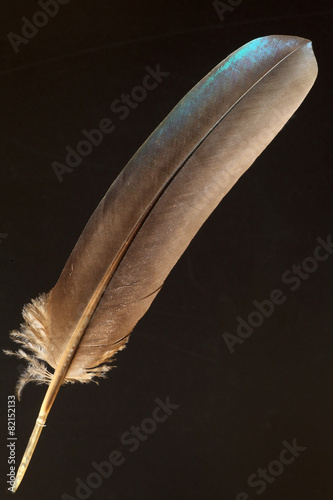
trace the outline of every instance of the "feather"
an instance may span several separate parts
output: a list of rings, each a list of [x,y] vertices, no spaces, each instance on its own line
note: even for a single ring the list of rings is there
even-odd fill
[[[23,345],[15,354],[29,363],[18,384],[19,395],[27,382],[50,383],[26,455],[16,479],[16,489],[24,473],[46,418],[61,384],[67,382],[86,382],[106,375],[114,354],[124,347],[134,326],[145,313],[160,290],[166,277],[204,222],[225,195],[271,141],[299,106],[315,81],[318,70],[310,41],[299,37],[283,36],[266,36],[252,41],[234,52],[196,85],[179,103],[136,153],[111,186],[88,222],[53,289],[24,307],[23,314],[25,322],[20,331],[10,334],[13,340]]]

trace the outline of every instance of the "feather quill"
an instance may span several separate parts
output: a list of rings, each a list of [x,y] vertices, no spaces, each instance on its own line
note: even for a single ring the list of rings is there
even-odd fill
[[[225,195],[271,141],[300,105],[316,79],[317,66],[310,41],[299,37],[274,35],[256,39],[237,50],[216,67],[187,94],[135,154],[111,186],[88,222],[53,289],[24,307],[23,314],[25,322],[19,332],[11,332],[11,338],[24,346],[14,354],[28,361],[27,369],[21,376],[17,388],[19,396],[27,381],[50,384],[16,479],[14,491],[20,483],[60,385],[67,382],[88,382],[97,377],[104,377],[114,354],[124,347],[133,328],[149,307],[161,288],[166,277],[204,222]]]

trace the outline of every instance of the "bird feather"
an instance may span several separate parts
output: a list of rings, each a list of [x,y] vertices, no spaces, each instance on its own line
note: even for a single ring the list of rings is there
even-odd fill
[[[185,96],[135,154],[113,183],[89,220],[53,289],[24,307],[23,316],[25,321],[20,330],[11,333],[11,338],[24,347],[15,352],[6,351],[28,361],[28,366],[19,379],[17,389],[19,396],[26,382],[50,383],[17,476],[13,490],[17,489],[27,467],[48,414],[61,384],[68,382],[85,382],[105,376],[115,353],[124,347],[133,328],[145,313],[160,290],[167,276],[202,225],[221,200],[290,118],[308,93],[316,78],[317,66],[310,41],[299,37],[272,35],[253,40],[234,52],[217,66]]]
[[[316,78],[317,68],[310,41],[301,38],[286,36],[266,36],[252,41],[234,52],[196,85],[179,103],[132,158],[111,186],[88,222],[53,289],[24,307],[23,314],[25,322],[20,332],[11,332],[12,339],[25,347],[15,353],[28,361],[28,368],[22,373],[18,386],[19,394],[27,381],[50,382],[52,375],[48,367],[56,368],[74,332],[79,327],[82,332],[62,382],[88,382],[95,377],[104,376],[110,367],[109,363],[115,353],[124,347],[133,328],[149,307],[161,288],[166,277],[204,222],[225,195],[289,119],[305,97]]]

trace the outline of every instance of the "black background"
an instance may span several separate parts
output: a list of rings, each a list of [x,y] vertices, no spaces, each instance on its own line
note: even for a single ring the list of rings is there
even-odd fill
[[[146,316],[138,324],[125,351],[117,356],[117,366],[100,385],[68,386],[61,388],[31,463],[17,494],[17,499],[61,499],[64,492],[75,497],[76,477],[85,480],[93,470],[91,463],[106,460],[113,449],[120,449],[127,460],[88,497],[101,500],[136,499],[236,499],[239,492],[248,492],[250,499],[329,499],[333,493],[332,376],[332,297],[333,257],[324,262],[294,293],[280,280],[283,273],[313,254],[317,236],[325,239],[332,232],[331,101],[332,2],[295,1],[263,2],[243,0],[220,21],[211,1],[95,2],[72,0],[15,54],[6,33],[21,34],[23,15],[30,19],[40,7],[32,1],[3,2],[1,8],[1,206],[0,235],[1,271],[1,345],[12,348],[7,333],[20,325],[22,305],[54,285],[85,223],[115,177],[146,138],[192,86],[232,51],[256,37],[274,33],[302,36],[312,40],[320,71],[314,88],[289,123],[212,214],[175,267]],[[95,128],[103,117],[112,117],[110,103],[142,82],[147,64],[171,73],[123,122],[115,117],[116,129],[71,173],[65,174],[60,184],[51,167],[53,160],[64,162],[66,145],[74,147],[83,138],[80,130]],[[237,315],[246,318],[254,310],[253,301],[267,299],[274,288],[282,288],[288,299],[230,355],[222,333],[236,333]],[[119,443],[123,433],[152,415],[156,398],[166,399],[181,406],[133,453]],[[279,457],[283,440],[294,441],[307,448],[260,496],[246,484],[249,476]],[[17,466],[32,430],[46,387],[29,385],[17,407]],[[6,490],[6,418],[7,396],[13,392],[23,362],[1,355],[2,491]]]

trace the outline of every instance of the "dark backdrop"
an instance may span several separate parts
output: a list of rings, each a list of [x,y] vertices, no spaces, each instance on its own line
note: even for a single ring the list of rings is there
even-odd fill
[[[59,12],[25,42],[8,32],[21,35],[23,24],[42,9],[35,1],[4,2],[1,7],[1,218],[0,222],[1,282],[1,343],[4,348],[12,347],[7,333],[20,325],[22,305],[53,286],[92,211],[130,157],[185,93],[228,54],[253,38],[276,33],[302,36],[312,40],[320,71],[314,88],[289,123],[216,209],[176,266],[148,313],[138,324],[127,347],[117,358],[117,366],[100,385],[66,386],[59,393],[27,473],[17,493],[17,499],[89,498],[102,500],[181,499],[327,499],[332,495],[332,459],[333,455],[332,404],[333,369],[332,300],[333,256],[322,262],[308,278],[300,278],[296,291],[281,279],[295,274],[292,268],[312,256],[319,237],[326,240],[332,232],[331,73],[332,6],[329,1],[226,1],[228,9],[219,17],[211,1],[186,1],[94,2],[71,0],[59,6]],[[60,182],[51,167],[53,161],[64,162],[67,146],[75,147],[83,138],[81,130],[95,128],[103,117],[114,118],[115,130]],[[232,355],[225,342],[224,333],[236,334],[237,316],[245,320],[255,309],[254,301],[265,301],[276,287],[284,292],[286,299],[242,344],[236,344]],[[45,386],[27,386],[21,402],[16,404],[16,460],[18,466],[45,392]],[[157,67],[170,74],[122,121],[110,111],[110,103],[142,82],[147,66]],[[134,450],[120,441],[123,434],[152,416],[157,399],[166,400],[179,407]],[[1,415],[3,437],[7,438],[7,397],[13,393],[22,362],[1,355]],[[92,475],[94,462],[106,461],[114,448],[126,459],[107,479]],[[293,463],[283,466],[277,461],[283,449],[296,445]],[[6,487],[8,449],[4,438],[2,447],[2,492]],[[101,483],[96,489],[75,491],[78,480]],[[258,483],[258,468],[268,469],[267,478]],[[255,485],[247,484],[251,475]]]

